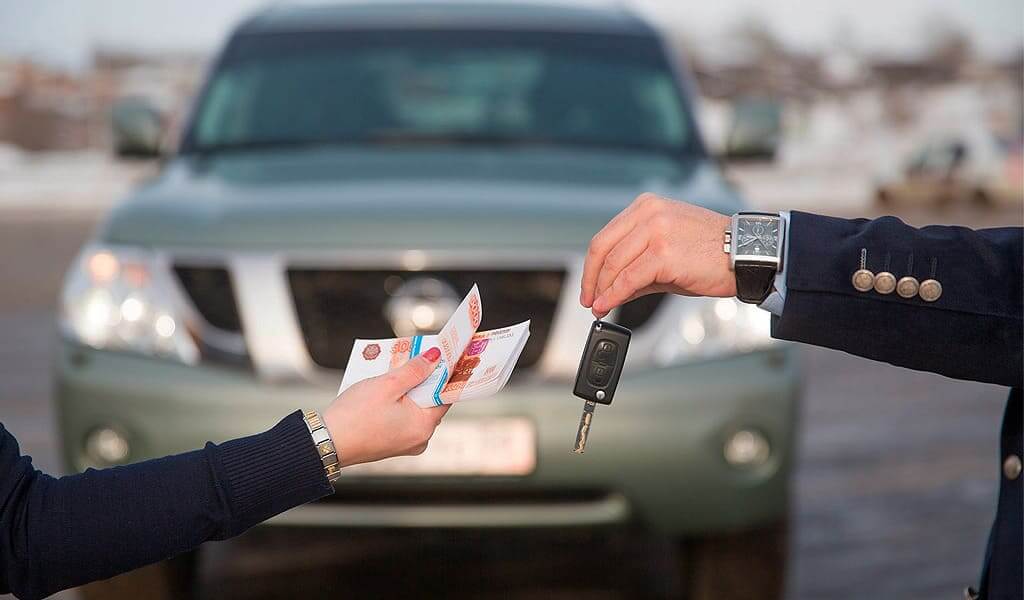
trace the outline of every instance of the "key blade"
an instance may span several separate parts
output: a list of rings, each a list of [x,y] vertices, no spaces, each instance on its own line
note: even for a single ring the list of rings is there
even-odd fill
[[[577,454],[583,454],[585,449],[596,404],[592,401],[585,401],[576,438],[576,442],[574,447],[573,452]]]

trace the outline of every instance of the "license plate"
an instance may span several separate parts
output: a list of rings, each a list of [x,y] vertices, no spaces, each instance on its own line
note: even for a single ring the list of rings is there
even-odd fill
[[[487,418],[444,421],[436,430],[425,452],[418,456],[397,457],[349,467],[342,469],[342,476],[519,476],[532,473],[536,465],[536,430],[533,422],[525,418]]]

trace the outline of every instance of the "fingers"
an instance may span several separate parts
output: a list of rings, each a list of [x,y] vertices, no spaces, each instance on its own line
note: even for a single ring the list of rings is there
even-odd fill
[[[660,201],[656,195],[644,193],[640,195],[633,203],[614,218],[592,238],[584,264],[581,286],[580,302],[585,307],[591,307],[596,296],[595,291],[599,274],[610,251],[624,238],[630,234],[649,207]]]
[[[592,307],[593,314],[598,318],[602,318],[615,308],[633,298],[641,292],[655,284],[660,267],[660,262],[654,253],[650,251],[646,251],[620,272],[610,287],[602,293],[600,297],[596,298]]]
[[[413,419],[416,423],[414,430],[414,436],[418,450],[413,454],[421,454],[429,442],[444,416],[449,410],[451,405],[445,404],[437,407],[421,408],[414,403],[406,395],[402,401],[407,401],[416,411],[419,418]]]
[[[633,234],[625,237],[609,252],[599,273],[594,291],[594,298],[600,297],[607,288],[613,283],[620,272],[634,261],[648,249],[650,241],[646,235],[640,235],[635,229]]]
[[[421,445],[417,446],[418,450],[413,453],[418,454],[422,453],[426,448],[436,429],[439,425],[444,416],[452,405],[445,404],[440,406],[425,409],[417,408],[425,417],[425,427],[422,432],[423,440]]]
[[[620,214],[603,228],[592,239],[585,259],[581,284],[581,290],[580,301],[583,306],[590,307],[595,297],[595,289],[599,273],[602,268],[608,253],[621,239],[630,233],[633,224],[625,219],[620,219],[624,215]]]
[[[430,425],[431,431],[440,423],[451,407],[450,403],[437,406],[422,407],[415,403],[407,394],[403,394],[399,399],[399,403],[407,404],[410,409],[415,409],[416,413],[422,421]]]
[[[389,393],[395,397],[399,397],[424,381],[434,371],[440,358],[440,350],[435,347],[420,355],[411,359],[401,366],[384,376],[389,388]]]
[[[439,425],[451,406],[450,404],[443,404],[439,406],[433,406],[425,408],[416,407],[423,413],[424,417],[431,427],[431,431]]]

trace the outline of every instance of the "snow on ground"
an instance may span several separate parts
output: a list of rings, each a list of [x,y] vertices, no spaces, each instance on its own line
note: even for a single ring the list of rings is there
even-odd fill
[[[107,209],[124,196],[133,184],[152,171],[152,164],[116,161],[109,154],[99,151],[28,153],[3,145],[0,149],[0,210],[11,210],[36,212],[59,211],[93,211]]]

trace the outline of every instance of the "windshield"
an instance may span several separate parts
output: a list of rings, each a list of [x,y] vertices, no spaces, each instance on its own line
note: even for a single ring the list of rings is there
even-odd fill
[[[656,39],[646,36],[463,31],[353,31],[242,35],[231,42],[205,91],[181,151],[194,152],[315,144],[453,144],[464,143],[565,145],[627,148],[685,153],[695,146],[687,110]]]

